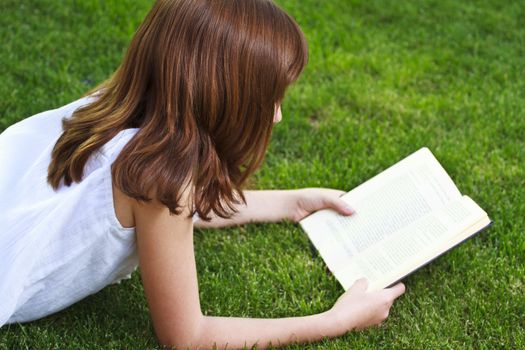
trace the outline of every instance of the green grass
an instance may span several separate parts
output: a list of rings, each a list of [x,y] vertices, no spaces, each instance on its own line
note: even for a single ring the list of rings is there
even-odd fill
[[[418,1],[280,0],[280,4],[295,17],[307,35],[310,47],[310,62],[303,76],[290,91],[283,106],[283,120],[276,128],[266,162],[253,181],[256,188],[293,188],[320,186],[349,190],[422,146],[429,146],[463,192],[472,196],[494,219],[493,227],[406,279],[407,293],[395,303],[390,316],[384,326],[313,344],[310,349],[373,349],[384,348],[423,349],[525,349],[525,117],[522,109],[525,105],[525,3],[518,1]],[[149,9],[151,1],[122,0],[116,1],[25,1],[3,0],[0,5],[1,69],[0,130],[30,115],[66,104],[108,76],[116,68],[135,29]],[[263,317],[299,316],[328,310],[343,290],[318,257],[313,260],[307,238],[298,226],[285,223],[255,225],[224,230],[196,231],[195,240],[202,308],[209,315]],[[32,323],[0,328],[0,348],[55,349],[148,349],[157,347],[139,277],[136,272],[131,280],[107,288],[60,313]]]

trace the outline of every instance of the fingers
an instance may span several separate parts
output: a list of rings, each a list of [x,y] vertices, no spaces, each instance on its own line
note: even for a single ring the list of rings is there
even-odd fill
[[[329,195],[325,200],[326,203],[328,207],[343,215],[351,215],[355,213],[355,210],[348,204],[339,197],[341,196],[335,196]],[[335,194],[337,195],[338,190]]]
[[[339,198],[340,197],[347,193],[347,192],[339,190],[334,190],[334,194],[335,192]]]
[[[342,190],[330,188],[325,188],[319,187],[317,188],[308,188],[314,191],[320,191],[325,193],[329,193],[329,195],[333,195],[335,197],[340,197],[345,194],[348,193]]]
[[[359,289],[365,291],[368,287],[368,281],[366,278],[362,277],[362,278],[356,280],[350,288],[351,289],[355,289],[353,288]]]
[[[400,282],[399,284],[398,282],[395,286],[385,289],[388,290],[391,294],[392,298],[394,299],[398,297],[404,293],[406,289],[404,284]]]

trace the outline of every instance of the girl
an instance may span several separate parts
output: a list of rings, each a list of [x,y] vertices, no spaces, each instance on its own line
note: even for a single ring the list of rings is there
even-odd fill
[[[378,324],[386,318],[394,299],[405,291],[402,284],[377,292],[367,292],[366,280],[360,280],[340,297],[331,309],[316,315],[277,319],[259,319],[203,316],[200,307],[192,237],[193,227],[219,227],[254,222],[289,220],[296,221],[317,210],[329,207],[346,216],[353,213],[339,197],[342,191],[323,189],[276,191],[242,191],[246,180],[260,165],[268,145],[273,124],[281,119],[281,104],[287,87],[297,79],[307,60],[306,42],[297,24],[270,0],[158,0],[137,31],[120,66],[113,76],[80,99],[60,108],[41,113],[14,124],[0,135],[0,250],[0,324],[31,321],[55,312],[130,275],[138,265],[157,337],[161,344],[178,348],[235,348],[257,344],[261,348],[343,335],[348,331]]]

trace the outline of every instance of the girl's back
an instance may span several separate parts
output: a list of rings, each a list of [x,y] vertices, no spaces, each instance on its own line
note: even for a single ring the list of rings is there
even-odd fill
[[[93,97],[84,97],[63,107],[34,115],[11,126],[0,135],[0,163],[2,167],[0,174],[0,192],[3,196],[0,207],[0,289],[2,300],[0,307],[0,326],[6,323],[30,321],[60,310],[114,282],[126,277],[136,268],[135,229],[123,227],[116,218],[113,202],[110,166],[122,148],[136,132],[136,128],[124,129],[91,156],[85,168],[84,181],[67,186],[62,186],[55,192],[46,182],[47,170],[51,157],[51,151],[62,131],[61,122],[63,117],[69,118],[74,110],[90,101]]]

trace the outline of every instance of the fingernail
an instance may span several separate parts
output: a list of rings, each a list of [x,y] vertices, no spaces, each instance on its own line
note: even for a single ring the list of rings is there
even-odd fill
[[[345,211],[346,211],[350,214],[356,213],[355,212],[355,211],[351,206],[347,205],[345,205]]]

